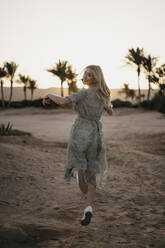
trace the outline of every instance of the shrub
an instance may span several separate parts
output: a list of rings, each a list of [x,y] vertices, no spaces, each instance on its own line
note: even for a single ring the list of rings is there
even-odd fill
[[[7,125],[6,125],[2,123],[0,126],[0,136],[7,136],[11,135],[12,127],[12,123],[11,125],[9,121]]]
[[[112,101],[113,106],[114,108],[125,107],[133,107],[133,104],[131,102],[127,101],[123,101],[119,99],[116,99]]]
[[[154,109],[154,106],[152,101],[144,100],[144,101],[140,103],[140,106],[144,108],[146,108],[152,110]]]
[[[33,106],[33,107],[37,107],[52,108],[57,108],[59,105],[52,101],[51,100],[51,104],[50,105],[46,105],[46,107],[43,106],[42,101],[44,99],[40,98],[38,99],[36,99],[32,101],[31,100],[15,101],[11,102],[10,107],[17,108],[21,108]],[[9,106],[8,105],[8,101],[5,101],[5,107]],[[2,102],[0,99],[0,107],[2,107]]]
[[[26,135],[31,136],[31,133],[18,130],[14,129],[12,129],[12,125],[9,121],[6,126],[4,123],[1,123],[0,126],[0,136],[22,136]]]
[[[156,94],[155,94],[154,98],[152,100],[154,108],[155,109],[159,111],[160,112],[165,113],[165,96],[164,95]]]
[[[148,100],[143,101],[141,104],[142,107],[152,110],[156,110],[162,113],[165,113],[165,96],[163,95],[158,94],[160,93],[156,93],[152,99],[153,100],[146,101]]]

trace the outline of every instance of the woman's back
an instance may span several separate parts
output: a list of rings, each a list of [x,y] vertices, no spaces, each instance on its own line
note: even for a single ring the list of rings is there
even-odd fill
[[[76,93],[69,96],[70,99],[73,103],[74,104],[74,108],[78,113],[80,117],[90,120],[100,120],[102,113],[104,109],[104,105],[97,93],[97,88],[95,87],[94,87],[87,89],[83,89]]]

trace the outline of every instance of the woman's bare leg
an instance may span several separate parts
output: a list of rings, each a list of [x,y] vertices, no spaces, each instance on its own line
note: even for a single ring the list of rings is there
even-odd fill
[[[88,190],[88,185],[86,181],[84,175],[85,177],[85,171],[81,169],[78,171],[78,182],[80,190],[85,194],[87,194]]]
[[[88,182],[88,186],[87,199],[88,206],[93,206],[95,198],[96,188],[95,186]]]
[[[79,170],[79,184],[80,189],[83,193],[87,194],[87,202],[88,206],[93,206],[95,198],[96,188],[93,184],[85,182],[84,177],[84,170]],[[78,172],[78,171],[74,170],[76,171],[73,171],[73,177],[76,178],[76,176]]]
[[[90,222],[93,214],[93,210],[92,207],[94,203],[96,190],[96,187],[90,183],[88,183],[87,201],[87,207],[85,208],[83,216],[81,220],[81,224],[84,225],[88,225]]]

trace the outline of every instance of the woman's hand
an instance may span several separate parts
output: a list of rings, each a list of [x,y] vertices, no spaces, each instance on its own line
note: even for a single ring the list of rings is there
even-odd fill
[[[113,113],[113,109],[108,109],[107,112],[109,116],[110,114],[110,117]]]
[[[47,104],[48,104],[52,103],[50,102],[50,98],[47,96],[44,97],[42,102],[44,106]]]

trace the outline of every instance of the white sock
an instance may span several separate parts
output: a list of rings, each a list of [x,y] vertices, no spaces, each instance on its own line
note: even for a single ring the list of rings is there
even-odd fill
[[[84,212],[86,213],[87,212],[91,212],[92,214],[93,211],[92,206],[89,206],[85,208]]]
[[[76,174],[76,179],[78,185],[79,183],[78,173],[78,171]]]
[[[80,220],[84,220],[85,218],[85,214],[86,212],[90,212],[93,213],[93,211],[92,206],[89,206],[85,208],[82,219]]]

